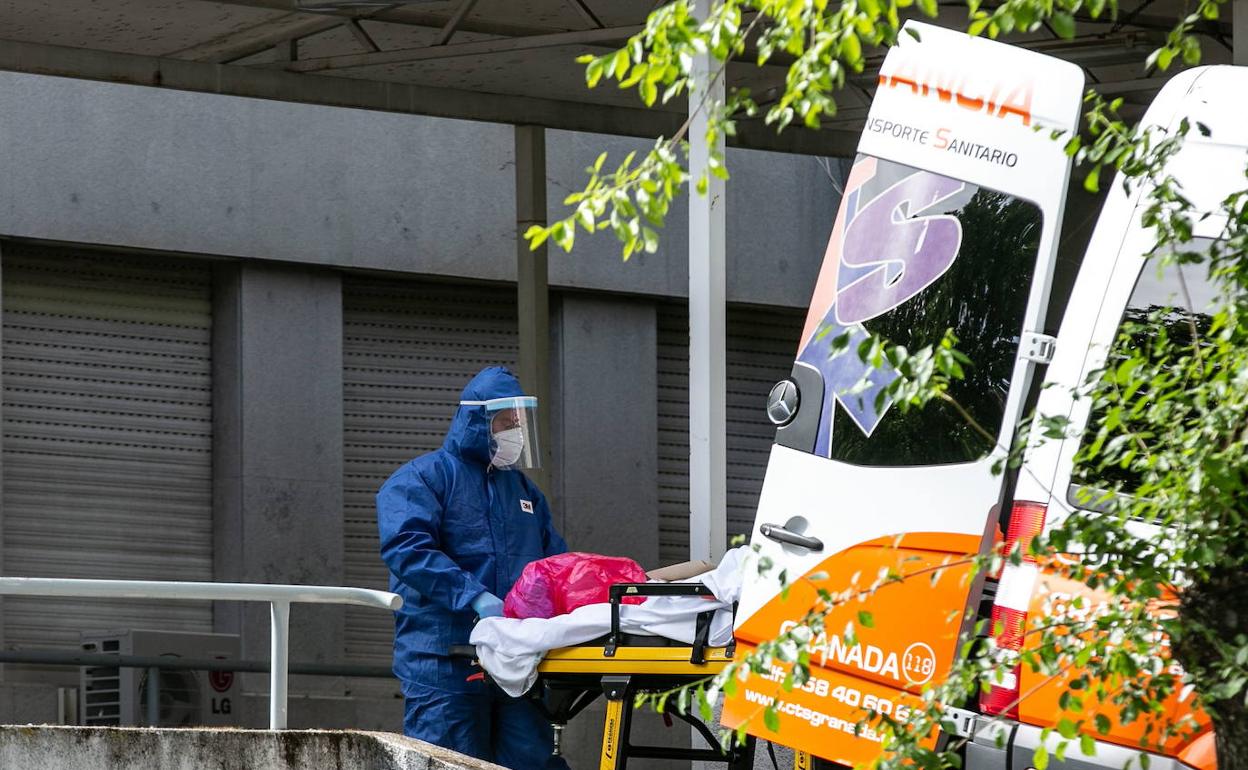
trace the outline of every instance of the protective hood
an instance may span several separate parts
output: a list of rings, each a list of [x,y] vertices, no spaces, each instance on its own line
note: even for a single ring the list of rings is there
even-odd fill
[[[461,459],[485,465],[490,463],[490,424],[484,407],[460,405],[455,415],[443,445],[445,450]],[[461,396],[461,401],[485,401],[496,398],[522,396],[523,391],[518,380],[508,368],[495,366],[485,368],[474,377],[465,388]]]

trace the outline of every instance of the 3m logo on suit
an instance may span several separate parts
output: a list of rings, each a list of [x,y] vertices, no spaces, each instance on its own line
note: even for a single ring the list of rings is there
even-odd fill
[[[533,503],[528,500],[520,499],[520,507],[522,511],[529,514],[533,514],[534,510]]]

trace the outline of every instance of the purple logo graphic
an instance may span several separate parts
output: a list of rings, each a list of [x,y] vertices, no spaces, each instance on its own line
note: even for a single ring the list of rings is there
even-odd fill
[[[962,237],[961,224],[955,216],[941,214],[922,217],[923,212],[961,191],[965,184],[946,177],[920,172],[903,179],[863,206],[846,228],[843,242],[836,303],[838,321],[845,325],[863,322],[897,307],[916,295],[946,272],[956,258]]]
[[[895,184],[858,208],[862,190],[847,191],[846,226],[840,252],[836,298],[818,329],[797,359],[820,370],[824,383],[823,414],[814,453],[829,457],[834,404],[838,402],[864,435],[871,436],[891,404],[887,398],[876,408],[877,397],[898,375],[886,365],[878,370],[858,358],[858,345],[869,336],[862,323],[898,307],[921,292],[946,272],[956,258],[962,241],[962,226],[955,216],[944,214],[922,215],[964,189],[964,183],[920,170]],[[834,357],[829,357],[833,340],[848,333],[848,349]]]
[[[889,407],[887,401],[876,411],[876,399],[881,390],[896,378],[896,374],[885,364],[883,368],[876,369],[860,360],[857,351],[859,344],[868,337],[862,325],[842,326],[835,321],[835,306],[820,325],[820,333],[816,335],[802,352],[798,360],[812,366],[822,373],[824,385],[823,417],[816,440],[815,453],[824,456],[829,454],[833,405],[838,402],[863,433],[869,437]],[[848,333],[848,348],[837,356],[830,357],[833,340]]]

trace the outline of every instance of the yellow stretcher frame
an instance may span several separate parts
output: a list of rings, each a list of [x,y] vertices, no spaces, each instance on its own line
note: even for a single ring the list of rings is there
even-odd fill
[[[662,647],[620,647],[613,657],[606,657],[602,646],[556,648],[548,652],[538,668],[539,674],[580,673],[601,675],[624,674],[683,675],[700,678],[717,674],[733,659],[727,648],[706,648],[706,663],[697,664],[690,662],[690,646]]]
[[[749,735],[744,745],[722,750],[712,730],[692,715],[669,712],[665,714],[690,724],[707,742],[708,749],[632,746],[629,736],[636,694],[666,692],[720,673],[733,659],[735,644],[724,647],[708,646],[713,610],[699,613],[692,645],[656,642],[654,637],[637,638],[621,633],[620,607],[631,596],[712,596],[711,589],[699,583],[629,583],[610,585],[611,634],[599,643],[549,650],[537,668],[538,678],[528,694],[555,728],[555,754],[560,753],[562,728],[600,695],[605,695],[607,702],[599,770],[625,770],[629,757],[686,760],[727,764],[727,770],[752,770],[755,739]],[[810,769],[811,756],[800,752],[796,754],[795,770]],[[475,650],[469,646],[451,648],[451,655],[475,657]]]
[[[708,647],[698,651],[701,662],[692,662],[692,646],[673,646],[576,646],[549,651],[538,667],[537,691],[572,693],[574,706],[565,713],[547,708],[547,715],[559,729],[600,693],[608,700],[598,770],[625,770],[629,759],[658,758],[724,763],[729,770],[748,770],[753,764],[753,738],[746,745],[723,752],[709,727],[690,715],[670,715],[691,725],[707,740],[708,748],[676,748],[633,745],[629,740],[635,697],[638,693],[667,691],[718,674],[732,659],[732,648]]]

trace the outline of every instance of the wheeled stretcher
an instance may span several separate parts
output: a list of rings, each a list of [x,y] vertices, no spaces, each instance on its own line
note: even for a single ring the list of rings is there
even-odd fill
[[[708,742],[706,747],[686,748],[634,745],[630,738],[635,699],[638,694],[666,692],[719,673],[733,659],[734,646],[714,647],[708,645],[714,609],[698,615],[693,644],[689,645],[659,637],[628,634],[620,631],[620,605],[625,596],[712,596],[711,589],[699,583],[613,584],[609,593],[611,608],[611,633],[584,645],[565,647],[549,651],[538,666],[538,679],[525,696],[533,699],[555,729],[555,753],[561,752],[561,733],[566,724],[602,695],[607,703],[599,765],[599,770],[623,770],[631,758],[668,759],[724,763],[729,770],[746,770],[753,766],[753,737],[743,746],[723,751],[712,729],[691,714],[666,713],[689,724]],[[475,656],[475,647],[453,647],[452,655]]]

